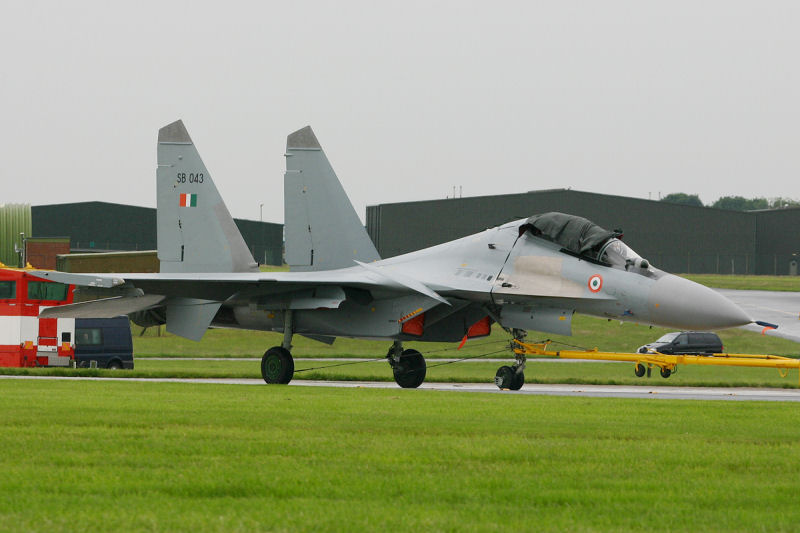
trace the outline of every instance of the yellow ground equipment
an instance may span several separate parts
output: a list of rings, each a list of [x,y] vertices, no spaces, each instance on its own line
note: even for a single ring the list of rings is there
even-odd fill
[[[550,340],[539,343],[529,343],[515,338],[512,342],[512,348],[518,360],[524,363],[526,356],[547,356],[565,359],[579,359],[609,361],[627,361],[635,363],[635,375],[639,377],[649,375],[652,367],[658,367],[662,377],[667,378],[673,373],[678,365],[707,365],[774,368],[778,369],[782,377],[786,377],[789,369],[800,369],[800,359],[796,359],[773,355],[739,354],[730,354],[726,353],[706,355],[669,355],[656,352],[634,353],[601,352],[596,348],[589,350],[547,350]]]

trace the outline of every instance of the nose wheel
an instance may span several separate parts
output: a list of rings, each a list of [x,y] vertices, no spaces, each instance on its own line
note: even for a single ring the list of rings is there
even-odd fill
[[[520,389],[524,383],[524,371],[517,365],[512,366],[501,366],[498,370],[495,377],[495,383],[500,389],[507,390],[511,390],[515,391]]]
[[[504,365],[499,368],[495,376],[495,383],[500,389],[516,391],[521,389],[525,381],[524,370],[526,366],[526,356],[524,351],[516,349],[517,345],[517,341],[522,341],[526,335],[526,331],[515,329],[511,331],[515,339],[510,343],[510,347],[514,353],[516,361],[514,365],[510,366]]]

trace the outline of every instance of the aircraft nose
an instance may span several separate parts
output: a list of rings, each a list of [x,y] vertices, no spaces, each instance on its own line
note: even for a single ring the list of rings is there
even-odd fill
[[[683,329],[706,330],[740,326],[753,322],[742,309],[728,299],[711,289],[681,277],[667,274],[655,283],[649,297],[649,305],[653,322],[658,325]]]

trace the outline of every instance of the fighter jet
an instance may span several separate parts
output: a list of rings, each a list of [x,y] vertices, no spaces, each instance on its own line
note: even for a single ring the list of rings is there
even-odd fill
[[[37,276],[64,283],[117,291],[114,297],[47,309],[40,316],[102,317],[128,314],[141,325],[165,324],[168,332],[199,341],[209,326],[282,332],[284,342],[267,350],[261,361],[262,377],[267,384],[287,384],[293,376],[292,338],[299,334],[330,344],[338,337],[387,340],[387,358],[399,387],[418,388],[426,376],[426,361],[419,351],[403,348],[403,341],[460,342],[489,334],[495,322],[519,339],[529,330],[570,335],[573,313],[667,327],[704,330],[739,326],[753,322],[740,308],[711,289],[657,269],[623,242],[621,232],[606,230],[581,217],[560,213],[545,213],[510,222],[464,238],[392,258],[381,260],[310,126],[288,135],[284,181],[286,258],[290,272],[260,272],[181,120],[161,128],[157,137],[157,236],[160,273],[80,274],[39,271]],[[525,358],[518,356],[513,367],[495,381],[502,388],[519,389],[524,381]]]

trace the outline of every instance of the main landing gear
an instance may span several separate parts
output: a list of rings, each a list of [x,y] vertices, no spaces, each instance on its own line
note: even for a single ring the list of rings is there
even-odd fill
[[[526,357],[524,353],[520,353],[515,350],[515,357],[516,361],[514,365],[510,366],[504,365],[499,368],[495,376],[495,383],[501,390],[511,390],[515,391],[521,389],[525,379],[524,374],[524,370],[526,366]],[[525,330],[514,329],[513,332],[514,339],[522,341],[526,336]],[[513,341],[511,344],[512,348],[516,345]]]
[[[401,388],[416,388],[420,386],[426,377],[426,365],[425,360],[421,353],[416,350],[411,349],[403,350],[401,341],[395,341],[386,356],[392,369],[395,381]]]
[[[290,352],[293,333],[292,324],[292,310],[286,310],[284,317],[284,338],[281,346],[273,347],[267,350],[262,358],[261,365],[261,371],[262,377],[267,384],[288,384],[292,379],[294,372],[294,363],[293,358]]]

